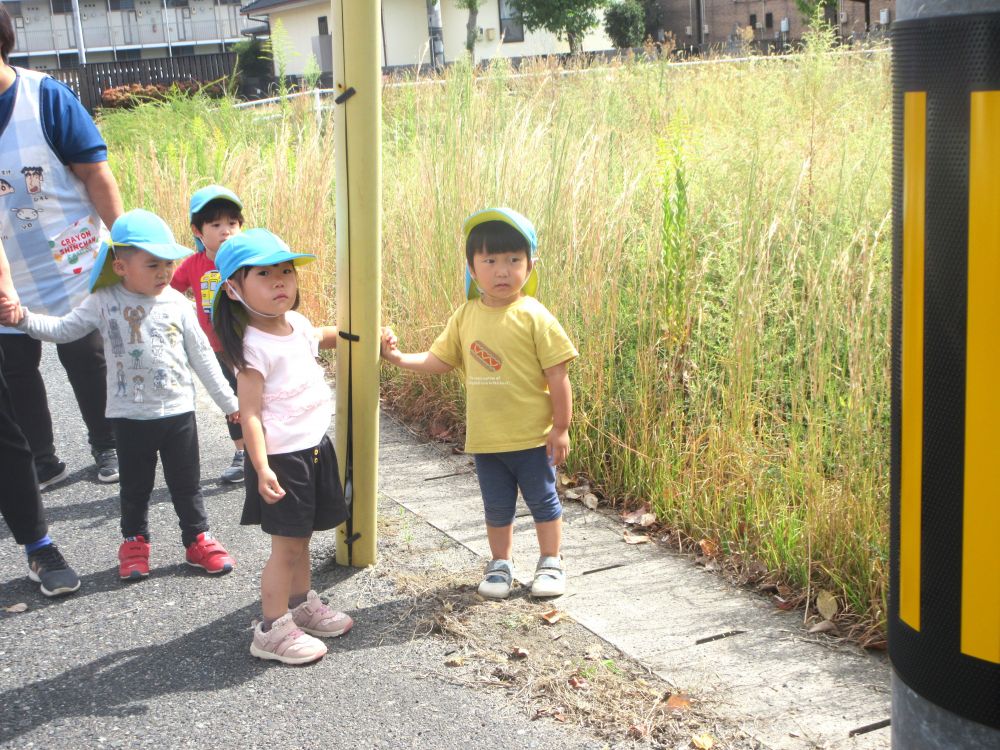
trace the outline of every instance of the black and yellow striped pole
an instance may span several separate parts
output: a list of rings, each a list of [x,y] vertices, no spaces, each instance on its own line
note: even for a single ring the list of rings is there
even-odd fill
[[[1000,3],[995,0],[899,0],[892,34],[894,87],[893,386],[891,565],[889,640],[893,671],[893,747],[906,749],[1000,749]]]

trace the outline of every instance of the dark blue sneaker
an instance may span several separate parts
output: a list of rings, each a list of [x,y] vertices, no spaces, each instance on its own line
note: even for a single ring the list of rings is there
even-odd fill
[[[29,579],[40,584],[41,591],[45,596],[54,597],[75,592],[80,588],[81,583],[79,577],[67,563],[55,545],[50,543],[28,554]]]
[[[94,451],[93,455],[98,468],[98,480],[105,483],[119,482],[119,464],[116,449],[112,448],[107,450]]]

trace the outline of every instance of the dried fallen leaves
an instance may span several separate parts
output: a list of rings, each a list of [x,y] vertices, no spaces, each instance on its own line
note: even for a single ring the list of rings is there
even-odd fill
[[[564,613],[557,609],[552,609],[541,614],[540,616],[548,625],[553,625],[560,621],[564,615]]]
[[[822,617],[826,620],[833,620],[838,610],[838,604],[835,596],[826,590],[821,590],[816,597],[816,607]]]
[[[698,750],[712,750],[715,744],[715,740],[713,736],[707,733],[702,733],[691,738],[691,745]]]
[[[18,603],[13,605],[12,605],[5,608],[5,611],[11,613],[22,613],[28,610],[28,606],[24,603]]]

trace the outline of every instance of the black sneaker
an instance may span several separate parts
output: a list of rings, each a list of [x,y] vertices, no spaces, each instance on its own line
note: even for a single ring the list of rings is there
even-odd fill
[[[28,554],[29,579],[41,585],[41,592],[48,597],[53,597],[68,594],[76,591],[80,588],[81,582],[75,571],[69,567],[62,555],[54,544],[51,543]]]
[[[104,450],[95,451],[93,455],[98,468],[98,480],[105,483],[119,482],[119,463],[116,449],[112,448]]]
[[[68,476],[68,472],[65,463],[57,461],[40,469],[36,469],[39,489],[43,490],[65,480]]]

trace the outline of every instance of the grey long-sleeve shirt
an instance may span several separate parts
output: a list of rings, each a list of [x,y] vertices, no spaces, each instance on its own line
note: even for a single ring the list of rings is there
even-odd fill
[[[97,328],[102,333],[107,366],[107,417],[142,420],[163,418],[196,410],[193,368],[217,405],[228,415],[238,410],[238,402],[222,371],[190,303],[182,294],[171,288],[154,297],[136,294],[118,284],[95,291],[66,316],[58,317],[26,312],[18,328],[35,338],[58,343],[73,342]]]

